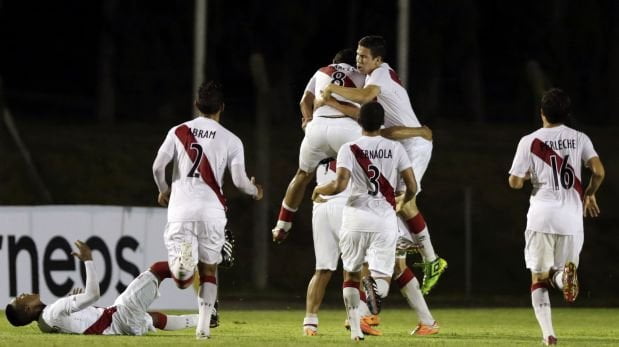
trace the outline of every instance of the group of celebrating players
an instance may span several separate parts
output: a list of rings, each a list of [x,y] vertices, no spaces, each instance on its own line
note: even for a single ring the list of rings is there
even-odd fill
[[[418,316],[418,322],[411,335],[437,335],[439,328],[424,299],[447,268],[447,262],[435,253],[427,225],[417,205],[416,196],[421,190],[421,180],[431,159],[432,131],[418,122],[406,90],[401,84],[396,73],[385,61],[386,45],[381,36],[365,36],[358,42],[357,50],[345,49],[336,54],[332,63],[317,70],[307,85],[300,103],[305,136],[301,144],[298,170],[288,186],[272,235],[274,243],[283,243],[291,233],[293,217],[302,202],[306,188],[315,176],[317,184],[312,193],[313,207],[312,222],[316,267],[308,286],[303,334],[309,336],[318,335],[318,312],[327,285],[341,258],[344,274],[342,293],[347,315],[346,324],[352,340],[363,340],[365,335],[383,335],[377,328],[382,301],[388,294],[391,280],[395,279],[403,296]],[[159,191],[158,202],[168,208],[168,221],[164,235],[169,261],[157,262],[133,281],[110,308],[91,306],[100,295],[89,247],[78,241],[75,255],[86,264],[87,280],[85,292],[75,293],[50,305],[43,304],[37,294],[23,294],[7,304],[7,317],[14,326],[24,325],[36,320],[43,332],[141,335],[155,328],[172,330],[195,326],[197,339],[210,339],[210,328],[216,326],[217,273],[226,239],[226,200],[221,189],[224,172],[229,169],[235,187],[257,200],[263,197],[262,187],[246,175],[243,147],[241,140],[219,123],[224,104],[221,88],[216,82],[205,82],[199,89],[196,104],[201,116],[171,128],[153,161],[153,174]],[[588,136],[564,125],[570,109],[569,97],[559,89],[551,89],[542,98],[541,116],[544,127],[521,139],[509,179],[510,186],[518,190],[529,178],[534,188],[527,223],[525,254],[526,263],[532,274],[532,303],[546,344],[557,344],[551,320],[548,287],[562,290],[567,301],[573,302],[578,294],[577,265],[583,241],[582,213],[596,217],[599,213],[595,195],[604,177],[604,168]],[[198,314],[178,316],[146,311],[158,294],[158,285],[164,278],[172,278],[180,289],[197,282]],[[411,253],[420,253],[423,276],[421,284],[407,264],[406,257]],[[585,190],[580,181],[581,162],[592,171],[591,181]],[[173,162],[172,187],[166,182],[165,167]]]

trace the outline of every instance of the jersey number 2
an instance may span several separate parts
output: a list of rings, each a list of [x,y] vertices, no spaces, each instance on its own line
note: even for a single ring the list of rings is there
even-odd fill
[[[200,144],[196,143],[192,143],[190,146],[191,149],[195,149],[197,151],[197,155],[195,159],[192,167],[187,176],[190,177],[195,177],[195,178],[199,177],[199,173],[195,173],[198,168],[202,158],[203,152],[202,146]]]
[[[380,176],[380,172],[378,168],[377,167],[373,165],[369,165],[368,168],[370,174],[371,172],[371,177],[369,177],[370,184],[372,185],[372,189],[368,191],[368,194],[373,195],[371,196],[376,196],[380,188],[378,180]]]
[[[568,161],[569,155],[566,155],[559,169],[557,162],[557,157],[553,154],[550,158],[553,176],[554,189],[559,190],[561,185],[565,189],[569,189],[573,187],[575,179],[575,175],[574,171],[572,167],[568,166]]]

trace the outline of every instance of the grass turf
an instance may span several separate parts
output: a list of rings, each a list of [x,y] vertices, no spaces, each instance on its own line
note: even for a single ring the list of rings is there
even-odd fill
[[[35,324],[26,327],[16,328],[9,325],[2,312],[0,319],[0,346],[31,346],[140,345],[183,345],[202,344],[230,346],[260,346],[341,345],[353,344],[349,338],[349,333],[342,327],[345,315],[343,310],[324,310],[320,312],[319,337],[302,337],[302,320],[305,312],[298,310],[232,310],[220,312],[221,325],[211,332],[212,338],[207,341],[195,341],[193,329],[169,332],[162,331],[142,337],[120,336],[94,336],[47,334],[41,334]],[[365,345],[395,346],[410,345],[437,346],[480,346],[489,345],[510,346],[541,345],[540,331],[531,308],[468,308],[463,309],[436,309],[432,312],[441,325],[441,334],[428,337],[409,336],[409,332],[416,322],[415,314],[405,309],[389,309],[381,313],[381,324],[379,328],[385,334],[380,337],[369,336],[361,343]],[[554,326],[561,346],[619,346],[619,309],[557,308],[553,310]]]

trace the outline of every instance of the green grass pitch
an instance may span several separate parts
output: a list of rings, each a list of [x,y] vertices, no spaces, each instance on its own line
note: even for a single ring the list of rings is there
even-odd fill
[[[35,324],[17,329],[9,325],[2,312],[0,316],[0,346],[96,346],[119,345],[124,346],[195,345],[248,346],[349,345],[356,344],[349,339],[349,333],[343,327],[345,313],[343,308],[320,311],[319,337],[302,337],[302,320],[305,313],[301,310],[224,310],[220,312],[221,326],[212,330],[212,339],[205,341],[195,341],[193,329],[170,332],[159,332],[142,337],[119,336],[92,336],[49,334],[40,334]],[[417,319],[409,309],[386,309],[381,314],[382,323],[379,327],[385,335],[378,337],[368,336],[361,344],[371,346],[406,346],[410,345],[429,346],[534,346],[542,344],[539,329],[531,308],[466,308],[462,309],[436,309],[432,312],[441,325],[441,334],[428,337],[409,336],[409,332]],[[619,346],[619,308],[557,308],[553,310],[553,319],[560,346]]]

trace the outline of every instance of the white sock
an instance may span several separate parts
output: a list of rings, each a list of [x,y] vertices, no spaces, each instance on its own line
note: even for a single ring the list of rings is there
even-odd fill
[[[203,282],[200,286],[199,294],[198,299],[199,311],[199,315],[198,322],[196,328],[196,335],[205,336],[210,336],[210,320],[212,312],[217,296],[217,284],[210,282]]]
[[[417,314],[420,322],[425,325],[430,325],[434,324],[435,320],[430,312],[426,302],[420,289],[419,283],[416,277],[414,277],[400,289],[401,294],[405,297],[409,305]]]
[[[361,300],[360,300],[358,308],[358,312],[360,317],[362,317],[372,315],[368,308],[367,303]]]
[[[549,336],[555,336],[554,331],[552,324],[551,311],[551,307],[548,293],[548,289],[544,287],[538,287],[531,290],[533,291],[531,293],[532,304],[536,318],[541,328],[544,340]]]
[[[189,315],[167,315],[167,322],[163,330],[179,330],[183,329],[197,326],[198,318],[198,314],[193,314]]]
[[[428,228],[427,229],[427,225],[422,231],[416,234],[415,233],[411,233],[415,242],[421,245],[420,252],[423,258],[424,262],[431,262],[437,259],[437,256],[434,250],[432,245]]]
[[[303,321],[303,324],[304,328],[307,327],[313,328],[313,330],[317,330],[318,324],[319,322],[317,314],[306,314],[306,316]]]
[[[350,325],[351,337],[353,339],[356,337],[364,337],[360,327],[360,317],[358,313],[358,308],[360,300],[359,288],[349,287],[343,287],[343,296],[345,307],[347,312],[348,320]]]
[[[377,294],[382,298],[384,298],[388,296],[390,283],[382,279],[375,279],[375,280],[377,287]]]

